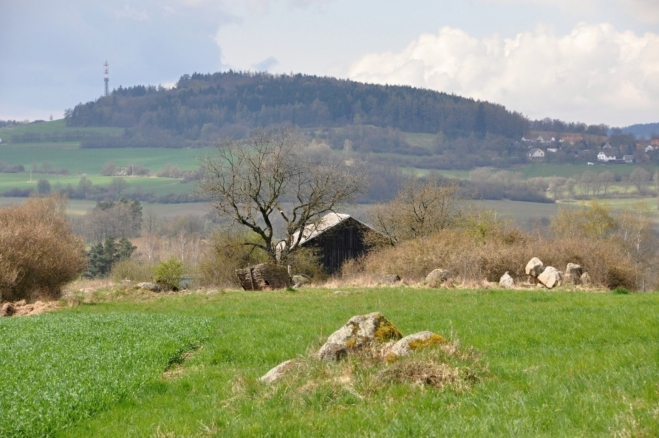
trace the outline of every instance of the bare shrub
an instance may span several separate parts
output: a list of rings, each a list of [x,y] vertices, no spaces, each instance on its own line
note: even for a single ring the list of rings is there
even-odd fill
[[[385,204],[376,205],[371,212],[371,219],[377,229],[386,237],[385,242],[394,243],[429,235],[443,229],[454,225],[456,220],[461,216],[461,200],[458,182],[451,180],[447,180],[436,175],[432,175],[424,179],[410,178],[405,182],[395,199]],[[384,242],[378,240],[379,235],[374,233],[367,236],[367,240],[371,245],[378,246]]]
[[[329,276],[324,270],[317,249],[301,247],[288,256],[287,263],[290,267],[290,273],[293,275],[302,274],[307,276],[315,282],[326,280]]]
[[[153,280],[153,275],[154,265],[133,259],[125,259],[116,263],[112,266],[111,275],[112,281],[119,282],[122,280],[128,280],[136,282],[148,282]]]
[[[239,287],[239,282],[235,270],[265,262],[268,260],[267,254],[253,246],[244,243],[256,237],[246,234],[240,234],[230,230],[219,230],[212,234],[198,265],[199,281],[202,286]]]
[[[86,259],[83,254],[84,248],[83,241],[72,233],[64,216],[65,206],[64,198],[59,197],[31,198],[23,205],[0,208],[0,298],[5,301],[12,301],[24,299],[30,300],[37,297],[56,298],[60,296],[62,286],[76,278],[86,268]]]

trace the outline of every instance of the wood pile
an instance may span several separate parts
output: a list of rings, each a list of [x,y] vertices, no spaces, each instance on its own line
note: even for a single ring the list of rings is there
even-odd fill
[[[247,268],[235,270],[241,285],[244,290],[268,290],[283,289],[291,286],[291,280],[285,267],[269,263],[266,263]]]

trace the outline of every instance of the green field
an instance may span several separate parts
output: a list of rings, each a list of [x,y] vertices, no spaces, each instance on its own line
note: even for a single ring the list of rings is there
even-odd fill
[[[227,292],[211,294],[168,295],[151,301],[128,301],[82,306],[50,316],[53,321],[61,318],[77,328],[76,318],[89,319],[111,315],[180,315],[209,318],[218,331],[172,375],[150,381],[137,393],[129,392],[112,406],[56,434],[69,437],[114,436],[520,436],[658,436],[659,424],[659,294],[629,294],[529,291],[409,289],[407,288],[308,289],[271,292]],[[476,349],[487,372],[466,390],[397,383],[374,387],[366,376],[349,372],[357,365],[325,365],[328,375],[338,366],[348,371],[340,380],[310,381],[299,387],[290,379],[269,387],[256,380],[279,362],[313,353],[330,333],[342,326],[351,316],[380,310],[404,335],[427,329]],[[63,357],[86,354],[87,340],[80,349],[65,336],[42,336],[49,350],[63,351]],[[5,350],[29,363],[39,360],[43,369],[50,369],[52,358],[33,348],[16,351],[5,344]],[[1,322],[5,341],[9,330],[20,326],[20,333],[30,333],[40,325],[43,317]],[[88,329],[89,337],[104,336],[103,323]],[[49,375],[57,388],[61,371]],[[85,370],[77,378],[85,383],[90,377]],[[117,344],[130,343],[129,337],[116,339]],[[167,331],[143,330],[149,336]],[[160,362],[160,373],[167,365]]]
[[[533,164],[517,167],[509,170],[523,173],[522,174],[525,179],[536,177],[563,177],[567,178],[574,177],[579,177],[587,170],[598,174],[607,171],[621,175],[629,175],[639,166],[635,165],[617,164],[597,164],[593,166],[586,165],[539,163],[533,163]],[[647,170],[653,172],[659,170],[658,166],[642,166]]]
[[[0,146],[0,160],[12,165],[22,164],[28,172],[33,165],[40,166],[47,162],[55,169],[66,169],[72,174],[100,174],[104,164],[111,161],[122,168],[134,164],[141,164],[153,172],[157,172],[168,164],[176,165],[181,169],[197,169],[200,165],[199,159],[211,152],[211,148],[187,149],[140,148],[92,149],[82,149],[71,147],[71,143],[38,143],[43,147],[27,147],[23,145],[6,145]]]
[[[0,322],[0,381],[0,437],[22,436],[33,437],[46,436],[135,395],[145,384],[156,381],[167,366],[181,359],[183,353],[198,347],[203,339],[211,334],[213,329],[208,319],[149,313],[110,313],[96,314],[69,312],[21,318],[3,318]]]
[[[30,172],[24,173],[14,173],[4,174],[0,173],[0,193],[14,188],[25,189],[32,189],[36,190],[38,180],[43,179],[49,182],[53,191],[59,188],[64,188],[69,184],[76,188],[80,180],[81,176],[77,175],[58,175],[32,174],[32,179],[30,182]],[[196,187],[195,183],[182,184],[178,179],[168,178],[146,177],[122,177],[130,186],[121,194],[128,194],[140,190],[146,193],[153,192],[158,196],[173,193],[178,194],[187,193],[191,191]],[[87,175],[89,180],[95,185],[105,187],[109,186],[114,177],[109,177],[97,175]]]
[[[109,127],[67,127],[64,119],[57,120],[25,124],[0,128],[0,137],[5,142],[10,140],[12,135],[20,135],[28,133],[43,134],[63,134],[69,132],[85,132],[96,133],[101,135],[118,136],[122,134],[124,130],[123,128]]]

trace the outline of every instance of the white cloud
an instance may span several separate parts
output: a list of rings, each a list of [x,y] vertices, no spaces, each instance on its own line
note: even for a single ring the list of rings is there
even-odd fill
[[[551,28],[540,27],[534,32],[523,32],[512,38],[502,38],[496,35],[480,39],[471,36],[463,30],[447,27],[441,28],[438,34],[423,34],[397,54],[391,52],[368,54],[353,64],[348,73],[349,78],[366,82],[413,85],[500,103],[535,118],[548,116],[574,121],[620,125],[642,122],[656,121],[659,110],[659,35],[651,33],[639,36],[631,32],[619,32],[608,24],[592,24],[580,23],[567,35],[556,35]]]
[[[330,3],[336,0],[290,0],[290,2],[289,2],[292,6],[301,7],[307,7],[315,5],[321,5]]]
[[[503,4],[526,4],[556,6],[565,12],[573,14],[593,12],[608,7],[612,7],[631,14],[637,19],[643,22],[650,23],[659,23],[659,1],[655,0],[581,0],[577,1],[571,0],[487,0],[485,1]]]
[[[617,0],[624,7],[628,8],[639,20],[650,23],[659,23],[659,1],[655,0]]]
[[[124,5],[123,9],[115,10],[115,15],[120,18],[125,18],[137,21],[148,21],[150,17],[148,13],[144,9],[140,10],[128,5]]]

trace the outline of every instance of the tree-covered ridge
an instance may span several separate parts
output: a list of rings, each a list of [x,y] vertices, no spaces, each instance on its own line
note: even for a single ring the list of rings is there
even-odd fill
[[[173,89],[151,86],[121,87],[113,91],[111,95],[75,107],[65,113],[68,126],[112,126],[128,128],[154,136],[173,135],[182,139],[206,141],[234,130],[279,124],[291,124],[303,127],[332,127],[350,125],[372,125],[378,127],[388,127],[409,132],[436,133],[440,131],[450,138],[491,134],[511,138],[520,138],[528,129],[528,121],[522,114],[509,111],[503,106],[433,91],[406,86],[376,85],[332,78],[303,75],[277,75],[228,71],[219,73],[183,75]]]

